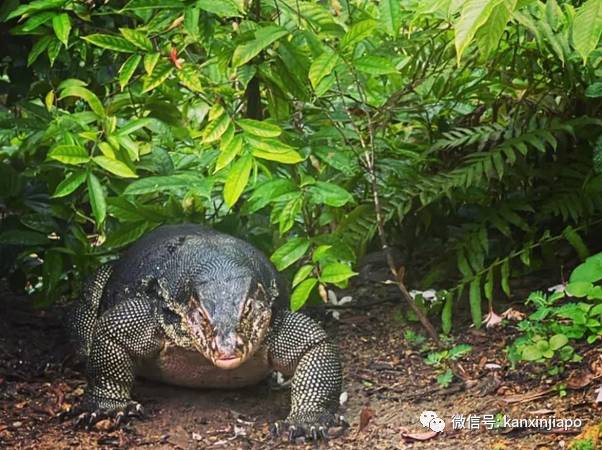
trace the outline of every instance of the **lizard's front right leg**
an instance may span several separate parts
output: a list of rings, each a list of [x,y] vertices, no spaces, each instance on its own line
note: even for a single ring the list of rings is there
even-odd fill
[[[92,338],[87,368],[88,387],[83,401],[78,410],[83,411],[75,422],[88,428],[103,418],[115,418],[116,426],[130,416],[142,415],[142,406],[131,399],[130,393],[134,381],[136,364],[154,355],[162,348],[154,304],[146,298],[139,297],[118,305],[104,313],[97,322]]]

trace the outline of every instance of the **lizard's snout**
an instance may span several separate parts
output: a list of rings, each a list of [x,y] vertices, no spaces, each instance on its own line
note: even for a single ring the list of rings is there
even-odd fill
[[[242,364],[244,357],[244,346],[241,337],[232,332],[225,335],[219,335],[215,336],[211,343],[211,345],[213,356],[213,363],[218,367],[226,369],[235,368]]]

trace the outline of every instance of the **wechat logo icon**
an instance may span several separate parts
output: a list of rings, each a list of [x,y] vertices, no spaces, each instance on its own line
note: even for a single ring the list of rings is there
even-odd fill
[[[445,422],[442,418],[438,417],[437,413],[433,411],[423,411],[420,416],[420,422],[425,428],[429,428],[433,431],[438,433],[444,430],[445,426]]]

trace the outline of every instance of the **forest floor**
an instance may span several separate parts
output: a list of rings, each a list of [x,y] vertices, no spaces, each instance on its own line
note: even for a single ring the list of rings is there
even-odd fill
[[[324,326],[339,344],[344,368],[344,388],[348,398],[342,410],[350,425],[349,430],[320,447],[338,449],[533,449],[572,448],[582,450],[598,448],[601,409],[595,403],[597,387],[602,376],[602,349],[587,346],[578,350],[584,357],[582,362],[567,368],[563,376],[552,378],[535,365],[524,365],[511,369],[504,350],[516,334],[514,326],[480,330],[464,327],[455,331],[454,343],[471,344],[472,351],[453,363],[454,380],[444,388],[435,381],[445,368],[425,364],[425,357],[430,351],[404,338],[404,331],[410,328],[399,319],[401,307],[393,303],[383,303],[376,306],[341,310],[339,320],[327,316]],[[271,389],[268,383],[233,391],[200,391],[168,386],[139,380],[133,396],[145,406],[147,417],[116,431],[107,430],[108,421],[101,422],[91,431],[74,430],[72,420],[60,421],[57,414],[78,403],[85,387],[84,376],[72,365],[62,323],[63,309],[59,307],[43,310],[32,309],[28,299],[4,295],[0,300],[0,447],[47,449],[98,448],[181,449],[248,449],[313,448],[309,443],[292,446],[283,439],[273,439],[269,433],[269,423],[287,414],[289,391]],[[582,419],[582,427],[542,429],[500,426],[488,429],[489,423],[479,421],[479,429],[469,429],[469,415],[482,418],[485,414],[522,420],[537,417]],[[356,300],[360,303],[396,293],[374,282],[357,288]],[[435,411],[446,423],[445,431],[436,433],[422,426],[418,418],[424,410]],[[453,415],[466,417],[465,429],[453,429]],[[592,446],[577,447],[574,442],[585,437],[592,442]],[[555,388],[559,382],[564,383],[564,389]]]

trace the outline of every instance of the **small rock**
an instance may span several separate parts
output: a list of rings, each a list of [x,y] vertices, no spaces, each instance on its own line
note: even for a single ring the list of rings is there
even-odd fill
[[[201,441],[202,439],[202,435],[198,433],[194,432],[192,434],[192,439],[197,441]]]
[[[12,427],[17,428],[21,427],[22,426],[22,422],[18,421],[12,423]]]

